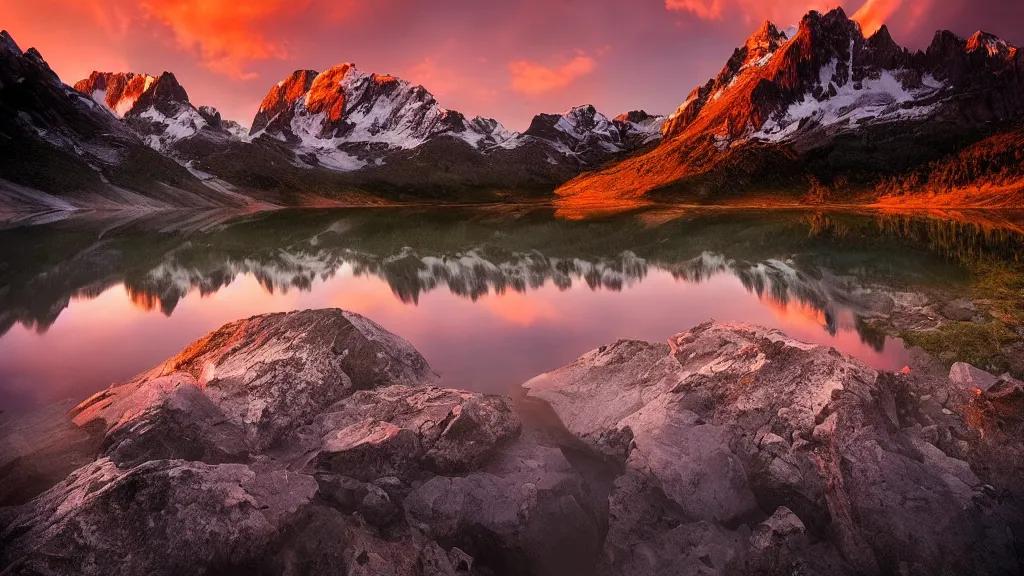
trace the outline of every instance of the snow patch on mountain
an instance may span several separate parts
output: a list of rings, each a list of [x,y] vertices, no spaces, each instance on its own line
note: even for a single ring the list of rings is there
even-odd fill
[[[436,137],[447,136],[456,138],[481,151],[507,141],[514,135],[495,120],[478,117],[468,121],[462,114],[443,108],[425,88],[395,77],[364,73],[346,62],[323,72],[298,71],[270,91],[255,119],[252,139],[267,136],[292,144],[300,160],[316,157],[316,163],[342,170],[358,169],[371,161],[383,160],[390,151],[413,149]]]
[[[927,117],[937,108],[937,104],[919,105],[915,103],[935,95],[947,86],[927,73],[922,79],[922,87],[918,89],[908,89],[893,71],[881,70],[876,78],[865,78],[860,84],[849,81],[837,89],[835,95],[819,101],[811,94],[806,94],[803,99],[794,103],[778,118],[769,119],[758,133],[753,134],[752,139],[773,142],[782,142],[798,133],[802,126],[855,128],[861,122],[889,122]],[[820,76],[823,87],[834,76],[837,62],[833,60],[830,64],[823,67]]]
[[[192,106],[181,106],[174,116],[168,117],[152,106],[140,113],[138,117],[163,126],[157,133],[150,135],[146,138],[147,144],[158,151],[162,151],[175,142],[194,135],[207,125],[206,121]]]

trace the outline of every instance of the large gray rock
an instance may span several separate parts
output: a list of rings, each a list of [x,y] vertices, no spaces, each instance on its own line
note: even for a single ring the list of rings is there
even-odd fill
[[[39,478],[38,496],[4,487],[16,506],[0,507],[0,574],[306,574],[436,576],[503,574],[562,575],[1018,573],[1016,534],[1024,533],[1022,484],[1024,384],[1003,377],[982,393],[950,390],[947,377],[878,373],[828,348],[797,343],[774,331],[743,326],[704,324],[661,345],[626,340],[586,354],[579,361],[529,382],[522,424],[511,399],[437,387],[434,375],[410,346],[361,317],[334,310],[259,317],[227,325],[149,373],[99,394],[68,414],[63,407],[0,424],[0,478]],[[949,390],[944,405],[934,398]]]
[[[81,404],[73,413],[75,422],[83,427],[96,426],[106,427],[106,453],[120,463],[133,464],[159,458],[184,458],[214,463],[246,460],[250,452],[261,452],[284,439],[290,432],[309,423],[333,404],[358,390],[397,384],[415,386],[431,383],[438,377],[410,344],[362,316],[339,310],[317,310],[259,316],[225,325],[189,346],[182,353],[128,383],[106,389]]]
[[[317,489],[316,481],[308,476],[280,471],[263,475],[242,464],[209,465],[177,460],[151,461],[125,472],[108,459],[101,459],[73,473],[65,480],[19,510],[0,535],[0,566],[7,566],[7,573],[48,575],[83,574],[148,574],[161,575],[202,574],[258,566],[284,520],[311,500]]]
[[[976,389],[982,392],[988,391],[997,381],[997,377],[966,363],[960,362],[952,364],[949,375],[950,384],[958,391],[969,391]]]
[[[477,468],[503,444],[519,434],[521,425],[509,398],[434,387],[411,388],[406,386],[394,386],[357,393],[333,405],[328,413],[318,419],[313,433],[323,434],[323,443],[315,464],[318,469],[353,476],[367,481],[386,476],[409,477],[424,469],[441,474],[464,473]]]
[[[19,507],[0,508],[0,570],[5,574],[192,574],[229,573],[453,576],[478,572],[474,566],[502,573],[504,557],[557,566],[553,537],[565,522],[575,527],[563,541],[586,540],[575,561],[592,562],[598,546],[597,516],[584,510],[584,482],[555,449],[543,449],[559,461],[558,485],[543,485],[530,499],[519,489],[529,471],[504,450],[520,436],[521,424],[508,398],[435,387],[436,376],[412,347],[364,318],[337,309],[270,315],[232,323],[208,335],[171,360],[129,382],[103,391],[71,411],[63,405],[38,414],[0,422],[0,450],[5,478],[36,483],[39,497],[5,487]],[[461,524],[455,532],[428,533],[408,524],[404,504],[414,490],[446,481],[460,482],[486,473],[491,491],[477,494],[485,507],[514,486],[520,496],[516,511],[536,509],[522,533],[504,533],[504,541],[482,544],[473,538],[476,524]],[[519,440],[511,454],[543,450],[533,441]]]
[[[948,319],[958,321],[971,321],[978,313],[974,303],[969,300],[963,299],[957,299],[949,302],[944,305],[941,310],[942,315]]]
[[[436,476],[413,491],[404,502],[408,524],[436,540],[453,543],[476,558],[484,558],[491,569],[500,574],[533,574],[538,576],[592,573],[600,545],[600,518],[592,506],[581,478],[558,449],[541,447],[527,438],[506,448],[484,470],[463,476],[453,477]]]
[[[826,563],[835,570],[868,573],[1014,573],[1017,566],[1013,552],[1014,538],[969,465],[919,438],[915,431],[931,420],[916,407],[899,376],[879,373],[831,349],[797,342],[776,331],[740,325],[705,324],[670,339],[668,346],[625,341],[594,351],[565,367],[525,383],[529,396],[546,401],[570,431],[596,454],[620,457],[626,468],[610,494],[611,518],[600,569],[605,574],[663,574],[668,568],[651,559],[670,553],[674,542],[715,542],[720,554],[702,559],[705,569],[723,573],[756,563],[782,572],[806,565],[807,556],[751,549],[747,537],[736,543],[732,527],[755,524],[785,505],[807,528],[810,542],[829,541],[842,557]],[[695,522],[704,522],[715,528],[694,541]]]

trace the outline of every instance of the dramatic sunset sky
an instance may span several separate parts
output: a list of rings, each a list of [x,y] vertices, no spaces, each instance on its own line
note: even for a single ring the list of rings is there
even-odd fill
[[[718,72],[732,51],[766,18],[785,29],[809,9],[825,10],[837,6],[835,1],[799,0],[187,0],[0,0],[0,23],[24,49],[35,46],[65,82],[71,84],[94,71],[175,72],[196,105],[209,104],[220,108],[225,116],[248,126],[268,88],[297,68],[323,69],[348,60],[364,71],[393,74],[424,85],[447,108],[496,118],[512,129],[523,130],[537,112],[560,112],[576,104],[591,103],[610,116],[633,108],[669,114],[693,88]],[[925,46],[937,28],[947,28],[965,37],[982,28],[1019,45],[1024,44],[1024,0],[851,0],[842,6],[870,32],[886,21],[897,41],[914,49]]]

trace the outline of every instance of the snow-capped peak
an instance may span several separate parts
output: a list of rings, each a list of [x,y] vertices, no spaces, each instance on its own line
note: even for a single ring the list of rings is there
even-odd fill
[[[157,78],[147,74],[100,72],[93,72],[89,78],[82,80],[75,84],[74,88],[108,109],[118,117],[124,117],[134,106],[139,97],[144,93],[152,88]]]
[[[414,148],[435,137],[448,136],[458,138],[481,150],[507,140],[511,135],[498,121],[478,117],[469,122],[463,114],[442,107],[426,89],[394,76],[365,73],[351,63],[343,63],[322,72],[297,71],[270,90],[253,122],[253,136],[265,135],[297,145],[300,157],[313,156],[322,160],[327,155],[336,160],[341,147],[368,158],[381,152],[375,148],[398,150]],[[358,162],[344,161],[342,168],[357,167]],[[331,167],[339,167],[336,161]]]
[[[555,125],[555,128],[564,132],[575,138],[582,139],[592,134],[607,135],[617,131],[614,126],[606,116],[597,111],[593,105],[584,105],[574,107],[567,111]]]
[[[967,42],[967,50],[970,52],[981,49],[985,50],[989,56],[994,57],[1006,58],[1010,56],[1012,48],[1010,44],[994,35],[978,30]]]

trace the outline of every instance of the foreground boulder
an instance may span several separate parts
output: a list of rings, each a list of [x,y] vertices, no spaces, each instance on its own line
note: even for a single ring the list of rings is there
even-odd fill
[[[625,340],[586,354],[567,366],[529,381],[522,401],[439,386],[427,363],[409,344],[355,313],[327,310],[262,316],[226,325],[147,373],[95,396],[69,412],[66,405],[0,422],[0,496],[0,574],[69,575],[309,574],[346,576],[787,574],[1020,574],[1019,534],[1024,534],[1024,383],[957,367],[949,376],[879,373],[829,348],[798,343],[773,330],[706,323],[661,345]]]
[[[228,324],[197,341],[175,357],[126,384],[114,386],[85,401],[72,412],[75,422],[84,428],[105,428],[105,453],[120,464],[142,462],[153,459],[183,458],[213,463],[245,461],[251,453],[261,453],[299,427],[308,424],[331,405],[359,390],[397,384],[422,385],[435,381],[437,376],[413,347],[366,318],[340,310],[320,310],[260,316]]]
[[[737,325],[706,324],[671,339],[668,345],[624,341],[590,352],[570,365],[525,383],[529,396],[547,402],[573,435],[592,452],[624,466],[609,496],[610,526],[598,567],[601,574],[748,573],[1019,574],[1019,505],[999,499],[975,473],[953,446],[944,451],[924,438],[927,426],[955,432],[963,439],[980,440],[951,409],[928,410],[929,403],[917,400],[910,377],[877,372],[831,349],[796,342],[776,331]]]
[[[75,472],[21,512],[5,530],[0,564],[17,574],[177,574],[200,573],[199,567],[214,573],[256,566],[265,548],[275,536],[283,517],[296,511],[311,500],[318,487],[312,477],[284,472],[259,475],[243,464],[210,465],[173,460],[150,461],[125,472],[108,459],[101,459]]]
[[[359,315],[336,309],[267,315],[231,323],[197,341],[180,354],[127,383],[111,387],[74,408],[57,405],[38,414],[0,422],[0,452],[7,508],[0,508],[0,574],[338,574],[446,576],[501,573],[506,564],[532,575],[590,572],[600,544],[599,516],[585,482],[557,448],[541,446],[532,434],[526,435],[509,398],[437,387],[437,375],[409,344]],[[454,498],[437,508],[437,486]]]

